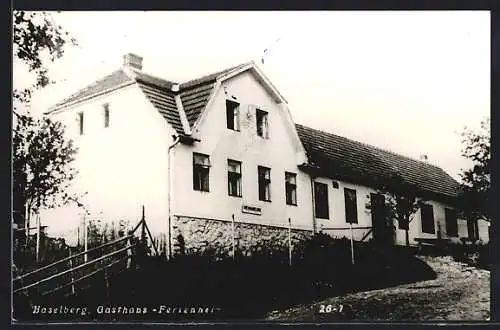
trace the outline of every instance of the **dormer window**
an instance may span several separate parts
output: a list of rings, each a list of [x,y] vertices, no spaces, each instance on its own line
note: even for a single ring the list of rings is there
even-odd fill
[[[226,101],[226,114],[227,128],[232,130],[239,131],[239,103],[233,101],[227,100]]]
[[[79,130],[79,134],[82,135],[84,134],[84,114],[83,112],[79,112],[78,115]]]
[[[105,128],[109,127],[109,114],[110,116],[109,104],[107,103],[103,105],[103,110],[104,122],[104,126]]]
[[[256,117],[257,135],[263,138],[267,139],[269,138],[268,117],[268,113],[265,111],[258,109],[256,111]]]

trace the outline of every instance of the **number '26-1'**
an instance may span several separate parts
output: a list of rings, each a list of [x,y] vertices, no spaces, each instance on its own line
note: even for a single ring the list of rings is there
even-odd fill
[[[341,313],[343,309],[343,305],[335,306],[334,306],[331,304],[325,305],[321,304],[320,306],[319,313],[334,313],[338,312]]]

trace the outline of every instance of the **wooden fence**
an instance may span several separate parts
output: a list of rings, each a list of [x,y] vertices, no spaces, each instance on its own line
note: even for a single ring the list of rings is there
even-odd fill
[[[109,279],[113,276],[134,268],[140,263],[141,258],[154,251],[158,253],[155,243],[146,224],[143,210],[142,218],[133,230],[129,231],[128,235],[85,251],[74,254],[20,276],[13,279],[13,294],[15,299],[21,297],[27,298],[31,302],[40,298],[45,298],[49,296],[63,298],[77,294],[100,282],[107,288],[109,287]],[[148,235],[151,246],[148,246]],[[141,234],[136,235],[139,229]]]

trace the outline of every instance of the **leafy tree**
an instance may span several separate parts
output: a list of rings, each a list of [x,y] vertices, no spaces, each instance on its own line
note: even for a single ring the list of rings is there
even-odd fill
[[[76,40],[70,37],[69,33],[63,30],[61,26],[56,24],[49,13],[40,12],[13,11],[13,54],[15,59],[27,66],[29,70],[35,77],[35,83],[28,87],[21,89],[14,89],[13,93],[14,103],[14,107],[16,107],[16,102],[29,103],[33,92],[54,82],[49,78],[45,57],[51,62],[62,57],[64,53],[65,46],[69,43],[73,45],[77,45]]]
[[[30,216],[31,212],[37,212],[43,207],[53,207],[73,201],[77,202],[78,196],[68,194],[67,189],[76,172],[71,166],[77,151],[72,142],[64,137],[64,126],[60,123],[47,118],[36,118],[29,113],[18,113],[19,107],[30,103],[33,92],[42,88],[53,82],[49,77],[45,58],[52,62],[64,55],[64,48],[68,43],[76,45],[75,40],[52,20],[52,16],[45,12],[36,12],[14,11],[13,16],[13,48],[14,60],[26,65],[35,78],[35,83],[26,88],[13,90],[14,119],[13,132],[13,201],[14,221],[19,224],[24,218],[25,226],[29,227]]]
[[[72,166],[77,149],[73,146],[73,141],[65,139],[63,125],[59,122],[54,122],[47,118],[37,119],[27,115],[20,115],[13,133],[13,177],[14,211],[18,214],[23,214],[29,223],[29,217],[32,212],[37,212],[42,208],[53,208],[73,201],[78,202],[78,196],[67,193],[72,181],[77,172]]]
[[[491,157],[490,150],[491,146],[490,127],[490,119],[486,118],[481,123],[480,130],[473,130],[466,127],[462,133],[462,144],[463,142],[462,156],[468,159],[472,162],[472,167],[461,172],[462,186],[462,192],[463,204],[465,207],[464,213],[470,219],[483,219],[490,222],[492,218],[491,199],[491,168],[490,161]]]
[[[424,198],[419,198],[416,193],[415,188],[408,184],[401,178],[398,176],[391,176],[387,181],[387,183],[383,184],[379,190],[378,193],[384,196],[385,200],[383,207],[381,211],[388,227],[392,229],[394,220],[395,219],[398,224],[399,228],[405,230],[405,242],[406,246],[409,246],[409,225],[413,220],[415,215],[425,202]],[[366,208],[370,208],[369,204]]]

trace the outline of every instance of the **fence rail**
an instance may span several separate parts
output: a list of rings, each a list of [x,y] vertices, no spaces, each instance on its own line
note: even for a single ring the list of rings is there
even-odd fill
[[[104,244],[70,256],[61,259],[50,264],[36,269],[13,279],[13,295],[23,295],[31,300],[37,297],[44,297],[58,292],[67,287],[71,287],[71,292],[68,294],[76,294],[75,285],[79,284],[86,280],[90,280],[100,273],[104,273],[104,280],[107,289],[109,285],[108,280],[108,273],[117,268],[121,272],[129,270],[135,261],[148,254],[149,250],[147,236],[149,236],[152,250],[158,253],[154,240],[146,223],[144,213],[144,208],[143,206],[142,218],[134,228],[125,236]],[[142,230],[138,238],[136,234],[139,228]],[[94,255],[94,258],[89,258],[89,255]]]

